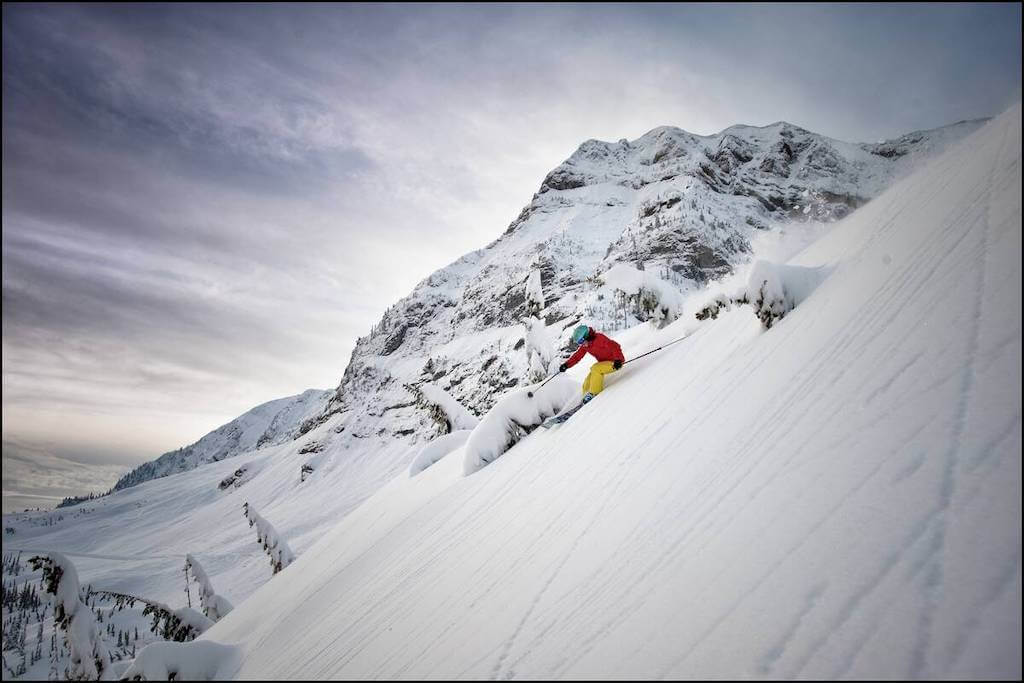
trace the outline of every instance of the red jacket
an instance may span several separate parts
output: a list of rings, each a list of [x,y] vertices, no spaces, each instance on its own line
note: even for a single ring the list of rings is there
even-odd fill
[[[603,334],[595,332],[593,340],[585,340],[566,362],[566,367],[572,367],[588,352],[599,361],[625,361],[623,353],[618,343]]]

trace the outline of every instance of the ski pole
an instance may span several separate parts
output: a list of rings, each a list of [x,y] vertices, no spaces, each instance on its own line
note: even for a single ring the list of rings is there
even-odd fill
[[[559,374],[555,374],[550,377],[543,382],[537,389],[539,390],[541,388],[552,379],[554,379]],[[534,394],[533,390],[529,391],[528,392],[528,397],[533,398]]]
[[[628,360],[623,363],[624,365],[661,350],[673,344],[683,340],[691,336],[692,332],[677,339],[667,343],[657,348],[640,355],[634,358]]]

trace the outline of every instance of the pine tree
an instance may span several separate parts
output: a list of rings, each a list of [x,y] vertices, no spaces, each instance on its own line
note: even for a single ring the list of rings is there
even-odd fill
[[[43,570],[43,581],[47,592],[55,596],[54,611],[55,626],[62,628],[71,653],[71,676],[77,679],[87,678],[96,679],[109,675],[111,658],[89,609],[80,597],[81,591],[75,566],[65,557],[58,553],[51,553],[47,556],[35,556],[30,559],[33,569]]]

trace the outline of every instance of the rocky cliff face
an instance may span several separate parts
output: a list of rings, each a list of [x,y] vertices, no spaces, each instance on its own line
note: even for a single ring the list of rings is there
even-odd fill
[[[543,179],[538,192],[498,239],[427,277],[413,292],[390,308],[368,336],[359,339],[343,378],[321,415],[305,424],[304,430],[335,419],[335,437],[365,443],[365,439],[408,439],[410,444],[433,437],[441,429],[414,388],[425,381],[444,389],[478,415],[488,410],[502,390],[527,382],[527,356],[522,322],[526,314],[525,283],[532,270],[539,270],[546,302],[540,314],[567,353],[568,329],[582,321],[612,331],[631,321],[601,289],[601,274],[622,261],[652,271],[684,292],[727,274],[748,256],[751,235],[760,230],[799,229],[800,223],[837,221],[875,196],[913,166],[980,127],[985,121],[970,121],[874,144],[846,144],[783,122],[764,127],[734,126],[714,136],[698,136],[673,127],[657,128],[635,141],[588,141]]]

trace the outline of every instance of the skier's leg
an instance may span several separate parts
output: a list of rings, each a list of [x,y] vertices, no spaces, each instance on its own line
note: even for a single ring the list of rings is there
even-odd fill
[[[591,394],[596,395],[603,390],[603,376],[614,371],[614,365],[612,361],[603,361],[594,364],[588,376],[589,390]]]

